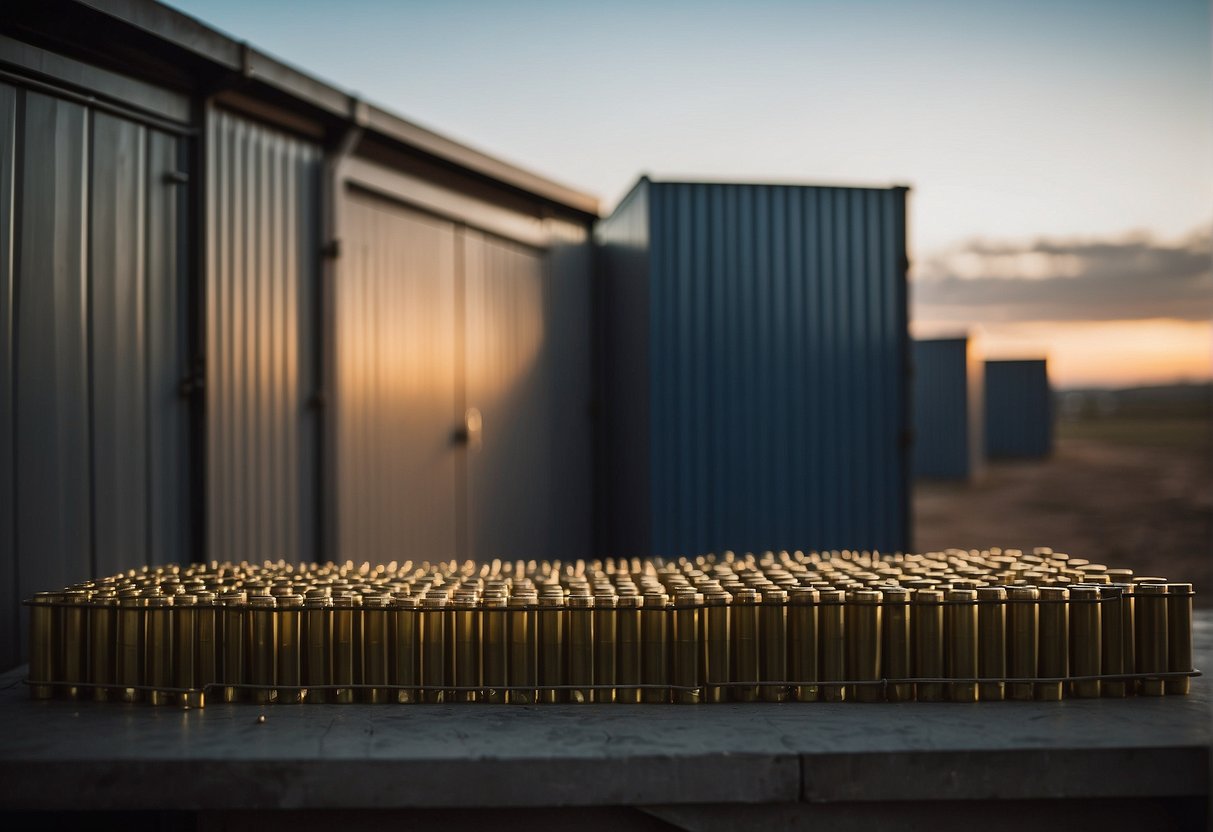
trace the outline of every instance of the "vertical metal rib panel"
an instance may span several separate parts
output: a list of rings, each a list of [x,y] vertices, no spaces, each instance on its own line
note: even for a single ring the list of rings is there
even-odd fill
[[[337,384],[335,405],[339,410],[337,445],[340,556],[360,560],[450,558],[456,547],[456,463],[452,434],[458,421],[456,387],[456,233],[454,224],[351,189],[344,198],[342,233],[345,246],[337,295]]]
[[[974,377],[974,366],[981,367],[971,356],[969,338],[915,340],[913,347],[914,473],[916,477],[947,479],[968,479],[976,474],[980,451],[974,444],[974,439],[982,435],[979,411],[974,404],[980,393],[980,379]]]
[[[18,590],[18,566],[16,553],[14,503],[17,486],[14,460],[15,446],[14,422],[15,402],[14,372],[15,276],[14,268],[15,182],[18,141],[18,93],[14,87],[0,83],[0,669],[19,664],[18,634],[21,630]]]
[[[992,458],[1030,458],[1047,456],[1052,453],[1053,430],[1052,397],[1045,360],[1018,360],[1014,361],[988,361],[985,365],[985,437],[987,454]]]
[[[86,578],[91,570],[91,514],[89,432],[88,321],[86,228],[88,209],[88,113],[82,106],[25,90],[22,124],[20,181],[16,211],[19,221],[15,266],[15,475],[20,485],[15,494],[16,550],[19,554],[18,593],[21,597]]]
[[[672,554],[724,549],[755,550],[801,547],[898,549],[908,544],[906,464],[903,442],[907,426],[904,189],[891,190],[670,183],[650,183],[646,191],[649,213],[648,307],[649,487],[650,552]],[[606,282],[617,285],[624,277],[609,255],[614,242],[600,230]],[[615,351],[627,349],[622,338],[607,335],[608,362],[622,363]],[[610,415],[625,447],[630,437],[614,412]],[[604,228],[624,227],[624,219],[611,218]],[[639,209],[626,203],[620,210],[633,215]]]
[[[310,359],[318,284],[318,202],[321,153],[316,146],[225,112],[211,111],[208,126],[208,273],[207,320],[208,540],[212,557],[257,560],[267,558],[312,559],[316,538],[316,416],[309,404],[314,374]]]

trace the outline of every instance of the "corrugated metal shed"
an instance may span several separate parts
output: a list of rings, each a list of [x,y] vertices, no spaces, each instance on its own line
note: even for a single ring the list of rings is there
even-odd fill
[[[600,525],[604,554],[682,554],[725,549],[832,548],[857,547],[896,550],[908,545],[907,374],[905,188],[880,189],[660,182],[645,179],[600,226],[605,434],[602,440]]]
[[[986,361],[985,366],[985,447],[989,458],[1037,458],[1051,455],[1053,447],[1053,404],[1046,359]]]
[[[915,476],[922,478],[968,480],[979,474],[984,458],[983,407],[982,380],[984,367],[972,338],[916,339],[913,344],[913,468]]]

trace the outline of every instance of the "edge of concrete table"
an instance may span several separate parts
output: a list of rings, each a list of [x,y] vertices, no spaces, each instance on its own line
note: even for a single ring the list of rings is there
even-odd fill
[[[519,807],[1073,798],[1191,797],[1209,794],[1210,680],[1197,678],[1188,697],[1073,700],[1056,703],[810,703],[679,706],[299,705],[212,705],[201,711],[108,703],[30,700],[22,667],[0,678],[0,810],[120,810],[357,809]],[[1213,614],[1199,613],[1196,620],[1197,668],[1213,668]]]

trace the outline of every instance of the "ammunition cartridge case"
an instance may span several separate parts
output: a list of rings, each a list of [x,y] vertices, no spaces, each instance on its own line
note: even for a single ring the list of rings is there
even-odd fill
[[[219,598],[220,607],[219,618],[222,629],[221,664],[221,680],[223,684],[221,691],[222,702],[232,702],[247,698],[242,687],[248,679],[247,656],[246,596],[244,592],[235,590],[222,593]]]
[[[55,677],[56,654],[57,646],[54,620],[58,611],[54,605],[58,600],[58,594],[53,592],[37,592],[30,607],[29,653],[30,657],[29,668],[30,679],[34,682],[53,682],[58,681]],[[50,684],[33,684],[30,688],[32,699],[49,699],[55,695],[55,687]]]
[[[641,622],[641,611],[642,597],[634,595],[618,597],[616,619],[617,660],[616,673],[617,681],[616,702],[635,704],[641,701],[641,688],[627,686],[640,684],[643,677]]]
[[[131,702],[140,701],[143,693],[137,688],[145,682],[145,653],[144,649],[146,600],[139,595],[139,590],[132,589],[121,592],[119,596],[117,626],[117,650],[115,658],[115,681],[122,701]]]
[[[731,698],[735,701],[756,701],[759,697],[758,687],[752,683],[760,680],[758,643],[760,623],[759,593],[755,590],[747,588],[734,592],[734,602],[731,609],[732,675]]]
[[[552,704],[566,701],[563,691],[556,688],[564,682],[564,659],[565,647],[564,640],[565,608],[563,596],[546,595],[538,597],[539,608],[536,612],[539,644],[539,698],[541,702]]]
[[[452,702],[474,702],[480,699],[480,690],[465,690],[461,688],[478,688],[482,685],[481,672],[481,615],[475,593],[457,593],[452,609],[454,658],[454,686],[462,689],[453,692]]]
[[[117,598],[115,593],[94,593],[88,609],[89,625],[89,681],[98,686],[92,689],[92,698],[96,701],[107,701],[118,692],[114,689],[115,677],[115,666],[117,614]]]
[[[649,704],[668,703],[670,698],[670,658],[667,608],[668,598],[664,592],[645,592],[641,613],[642,663],[642,684],[667,687],[650,687],[642,690],[642,702]]]
[[[359,676],[360,684],[370,686],[360,689],[358,698],[362,701],[373,704],[382,704],[388,701],[388,675],[390,644],[389,617],[390,596],[377,594],[364,596],[362,607],[356,613],[361,620],[362,646],[361,657],[362,662]]]
[[[732,596],[722,590],[705,594],[705,607],[701,612],[704,624],[705,645],[704,654],[705,701],[715,703],[727,701],[729,697],[728,683],[730,679],[730,617]],[[812,655],[816,656],[815,644]],[[814,679],[817,670],[814,665]]]
[[[607,594],[598,594],[594,600],[594,655],[593,660],[595,689],[592,693],[592,701],[599,703],[610,703],[615,701],[615,690],[617,658],[616,631],[616,596]]]
[[[173,687],[173,666],[172,599],[162,595],[147,597],[145,648],[146,684],[153,688],[148,694],[148,700],[152,705],[173,704],[174,696],[168,689]]]
[[[886,691],[886,699],[891,702],[906,702],[915,699],[915,687],[913,683],[896,681],[912,677],[913,654],[910,625],[910,590],[898,587],[883,589],[881,672],[883,677],[889,681]]]
[[[330,684],[340,686],[330,692],[331,700],[337,704],[349,704],[356,700],[354,687],[343,687],[355,685],[357,676],[355,640],[355,620],[359,611],[356,607],[352,596],[338,595],[331,598],[331,625],[329,631],[331,642],[330,660],[331,664],[331,679]]]
[[[1193,655],[1192,624],[1194,600],[1193,595],[1193,585],[1189,583],[1169,583],[1167,601],[1168,643],[1168,672],[1185,672],[1193,670]],[[1190,691],[1191,680],[1187,677],[1174,677],[1166,680],[1165,693],[1176,695],[1187,695]]]
[[[1134,645],[1133,584],[1113,584],[1103,588],[1101,596],[1102,654],[1102,673],[1108,675],[1131,674],[1135,672],[1134,659]],[[1131,692],[1134,686],[1133,680],[1103,680],[1101,687],[1102,696],[1110,698],[1123,698]]]
[[[61,680],[68,683],[63,690],[68,698],[77,699],[81,697],[82,688],[77,685],[88,681],[88,637],[87,633],[88,613],[88,593],[78,590],[64,592],[61,598],[62,606],[57,617],[60,627],[60,652],[62,663],[56,675]]]
[[[446,688],[452,681],[448,674],[447,649],[447,596],[431,591],[422,599],[420,616],[421,630],[421,676],[423,688],[423,701],[433,704],[445,702]]]
[[[203,692],[197,678],[197,662],[195,653],[197,645],[197,600],[194,595],[175,595],[170,614],[172,621],[171,631],[173,642],[172,656],[173,664],[172,674],[174,686],[185,690],[175,695],[176,702],[184,707],[203,707],[204,701]]]
[[[1063,587],[1041,587],[1039,610],[1039,676],[1044,678],[1069,676],[1069,590]],[[1063,696],[1064,682],[1041,682],[1036,685],[1036,699],[1058,702]]]
[[[1169,589],[1165,583],[1139,583],[1136,588],[1136,640],[1137,672],[1143,674],[1161,673],[1167,671],[1169,650],[1168,613],[1167,605]],[[1165,682],[1159,678],[1146,678],[1139,681],[1138,692],[1145,696],[1160,696],[1165,694]]]
[[[834,684],[845,680],[847,672],[846,637],[848,621],[846,617],[845,590],[819,590],[820,672],[820,699],[829,702],[841,702],[847,698],[847,689],[843,684]]]
[[[1004,587],[979,587],[977,591],[978,611],[978,658],[977,675],[985,679],[1007,677],[1007,645],[1006,630],[1007,622],[1006,607],[1007,593]],[[981,682],[978,687],[979,698],[984,701],[1001,701],[1005,699],[1005,682]]]
[[[1092,586],[1071,586],[1069,590],[1070,596],[1070,654],[1072,675],[1076,677],[1097,676],[1102,672],[1102,641],[1101,588]],[[1080,698],[1098,698],[1102,692],[1100,680],[1071,681],[1069,688],[1070,695]]]
[[[279,703],[299,703],[304,701],[302,666],[304,647],[302,628],[304,598],[296,593],[277,596],[277,651],[275,681]]]
[[[944,625],[944,593],[939,590],[920,589],[915,592],[912,608],[912,630],[914,638],[915,677],[933,679],[945,676]],[[943,684],[935,682],[918,682],[916,690],[917,700],[921,702],[943,701],[944,696]]]
[[[855,681],[879,681],[881,677],[881,592],[873,590],[854,590],[847,597],[847,628],[848,654],[847,673],[849,678]],[[855,702],[876,702],[883,700],[883,691],[879,685],[852,685],[849,694]]]
[[[539,602],[534,592],[514,595],[509,599],[508,627],[509,647],[508,669],[510,690],[507,701],[514,704],[535,704],[538,700],[538,638],[536,612],[533,608]]]
[[[271,595],[258,595],[248,598],[247,622],[249,665],[247,681],[250,700],[256,704],[268,704],[277,700],[277,692],[274,688],[276,673],[277,651],[277,628],[276,599]]]
[[[587,595],[573,595],[568,600],[567,622],[568,624],[567,683],[571,685],[593,685],[594,649],[593,611],[594,597]],[[568,701],[575,704],[584,704],[592,701],[591,689],[587,688],[574,688],[568,692]]]
[[[788,681],[787,662],[788,655],[787,640],[787,592],[780,589],[764,589],[761,594],[761,604],[759,608],[759,679],[763,682],[784,682]],[[781,702],[787,699],[788,689],[785,685],[761,685],[759,695],[764,701]]]
[[[196,682],[201,697],[200,704],[205,704],[205,692],[207,688],[217,682],[220,677],[219,665],[218,612],[215,593],[202,591],[196,594],[195,622],[196,642]]]
[[[482,601],[481,617],[482,621],[482,674],[485,691],[485,701],[494,704],[503,704],[509,700],[505,689],[509,684],[508,667],[509,641],[507,631],[507,597],[503,594],[490,596],[486,595]]]
[[[316,704],[322,704],[333,699],[332,692],[322,687],[331,684],[331,652],[332,600],[320,593],[305,598],[303,616],[303,682],[306,687],[306,702]]]
[[[692,592],[678,592],[674,599],[673,624],[673,685],[683,689],[675,690],[673,698],[676,703],[693,704],[701,702],[703,697],[701,670],[701,629],[700,614],[704,599],[703,594]]]
[[[945,607],[945,641],[947,645],[947,676],[951,678],[972,678],[977,676],[978,660],[978,626],[977,591],[972,589],[952,589],[947,591],[946,599],[949,603]],[[977,700],[977,684],[972,682],[956,682],[948,684],[948,699],[959,702],[972,702]]]
[[[1039,614],[1039,590],[1032,586],[1017,586],[1008,588],[1008,620],[1009,634],[1007,655],[1010,675],[1014,678],[1035,678],[1038,674]],[[1036,697],[1033,683],[1014,682],[1009,684],[1008,697],[1014,700],[1032,700]]]
[[[803,702],[816,701],[819,695],[819,687],[817,683],[819,656],[818,645],[818,609],[819,593],[815,588],[799,587],[790,591],[787,613],[788,647],[788,666],[790,679],[793,683],[792,696],[797,701]]]

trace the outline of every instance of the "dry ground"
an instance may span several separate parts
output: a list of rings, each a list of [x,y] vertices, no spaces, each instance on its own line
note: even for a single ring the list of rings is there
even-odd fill
[[[1108,420],[1060,425],[1054,457],[1043,461],[993,462],[973,484],[918,482],[914,499],[915,549],[1045,546],[1110,565],[1133,568],[1140,575],[1156,575],[1195,582],[1200,606],[1213,606],[1213,425],[1205,420]]]

